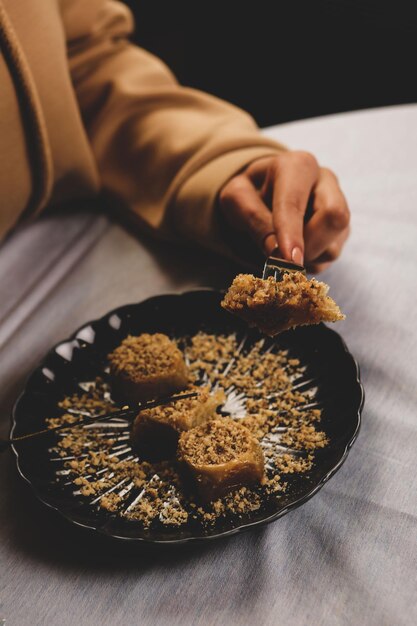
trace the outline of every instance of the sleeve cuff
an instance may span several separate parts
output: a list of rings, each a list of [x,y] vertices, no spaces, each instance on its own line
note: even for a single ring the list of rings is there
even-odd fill
[[[206,164],[183,183],[176,195],[174,209],[171,214],[172,222],[169,227],[190,242],[197,243],[251,268],[261,255],[254,244],[226,225],[222,217],[216,210],[218,195],[220,190],[227,181],[254,160],[268,156],[273,156],[287,148],[271,141],[271,147],[263,146],[244,148],[221,155]]]

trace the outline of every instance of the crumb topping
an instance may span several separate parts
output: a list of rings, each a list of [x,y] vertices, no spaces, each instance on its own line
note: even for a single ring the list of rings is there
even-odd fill
[[[248,452],[253,445],[253,437],[248,429],[240,423],[230,419],[224,418],[222,419],[216,419],[209,422],[182,434],[180,438],[180,451],[182,458],[195,465],[217,465],[238,459],[239,456]]]
[[[177,367],[179,363],[183,363],[183,358],[181,353],[177,346],[165,335],[160,333],[150,334],[144,333],[138,336],[129,335],[108,357],[112,371],[116,374],[122,374],[129,377],[134,382],[140,382],[147,378],[157,376],[170,371]]]

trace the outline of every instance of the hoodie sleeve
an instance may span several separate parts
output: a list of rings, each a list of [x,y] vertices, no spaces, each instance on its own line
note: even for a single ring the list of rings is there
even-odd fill
[[[226,228],[216,210],[218,192],[229,179],[253,160],[282,151],[284,146],[262,136],[251,116],[240,109],[215,97],[194,89],[181,86],[166,65],[156,57],[131,43],[128,38],[133,30],[132,16],[126,6],[113,0],[62,0],[62,12],[67,41],[71,76],[83,118],[99,171],[103,190],[112,197],[121,211],[128,212],[132,221],[164,238],[196,242],[227,255],[232,252],[234,233]]]

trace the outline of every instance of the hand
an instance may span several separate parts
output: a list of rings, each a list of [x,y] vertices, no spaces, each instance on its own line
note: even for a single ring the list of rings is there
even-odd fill
[[[220,207],[224,215],[233,228],[248,232],[267,256],[278,246],[281,257],[299,264],[305,264],[308,270],[316,273],[322,270],[338,257],[349,234],[349,225],[350,215],[346,200],[340,188],[335,174],[330,170],[319,166],[314,156],[309,153],[300,151],[291,151],[255,160],[241,172],[229,180],[220,191],[219,198]],[[310,211],[306,211],[310,203]]]

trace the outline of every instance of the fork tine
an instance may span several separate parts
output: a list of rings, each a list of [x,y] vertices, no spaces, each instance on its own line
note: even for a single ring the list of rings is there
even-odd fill
[[[262,279],[266,279],[271,276],[278,282],[282,279],[285,272],[291,272],[298,271],[306,275],[306,271],[304,267],[277,257],[270,256],[266,259],[262,275]]]

